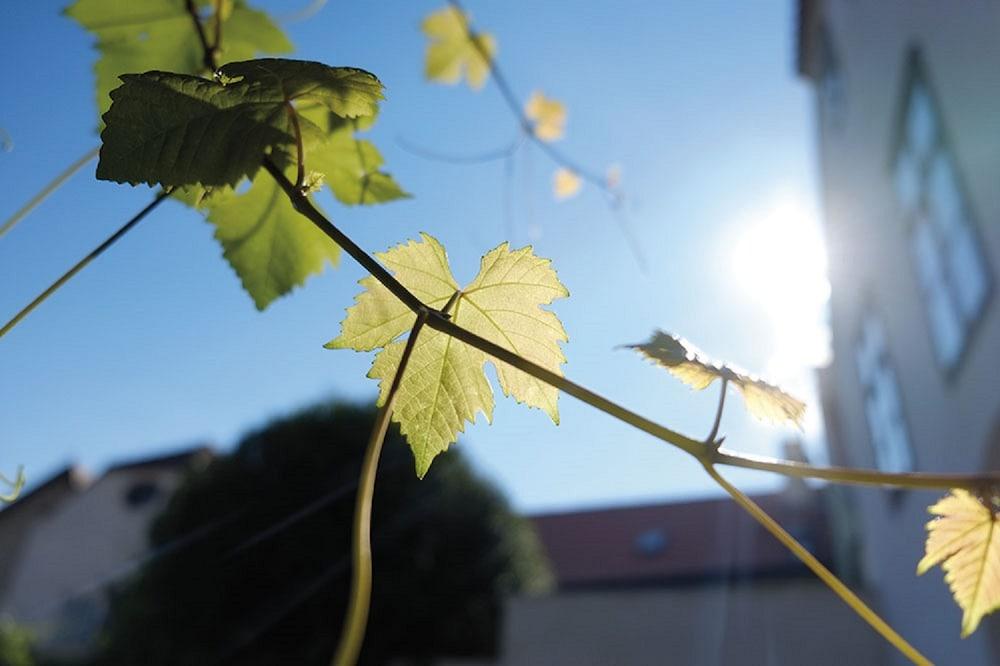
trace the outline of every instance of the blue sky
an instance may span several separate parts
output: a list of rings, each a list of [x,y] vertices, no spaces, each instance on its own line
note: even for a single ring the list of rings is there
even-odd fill
[[[622,169],[630,223],[650,266],[640,271],[600,192],[587,187],[574,199],[557,204],[549,192],[554,163],[531,145],[518,154],[508,183],[501,163],[460,166],[430,162],[402,149],[399,139],[452,154],[472,154],[506,145],[518,125],[491,83],[480,92],[428,83],[422,78],[424,43],[419,21],[441,3],[329,3],[316,16],[286,26],[301,58],[362,67],[376,73],[387,86],[387,100],[371,136],[385,155],[388,168],[414,199],[364,209],[341,207],[324,194],[319,201],[335,221],[363,247],[375,252],[427,231],[444,243],[460,283],[473,278],[481,255],[505,239],[550,258],[573,296],[554,305],[569,333],[567,376],[687,435],[702,436],[711,425],[716,393],[695,394],[617,345],[642,340],[657,326],[683,335],[713,355],[785,382],[814,403],[809,365],[822,357],[822,263],[818,254],[811,95],[794,74],[794,3],[789,1],[669,3],[633,0],[467,2],[476,25],[498,37],[500,64],[521,99],[538,90],[567,104],[570,119],[560,149],[598,172],[615,163]],[[323,398],[373,401],[376,386],[365,378],[371,355],[322,349],[357,291],[362,271],[348,259],[259,314],[245,294],[199,215],[169,202],[0,341],[0,470],[24,464],[31,479],[40,480],[71,460],[98,469],[112,461],[204,442],[224,449],[270,417]],[[498,482],[520,509],[539,510],[676,498],[715,492],[709,479],[682,454],[563,395],[561,426],[500,396],[493,420],[470,428],[459,444],[482,473]],[[6,218],[58,171],[95,145],[91,37],[59,13],[62,2],[11,3],[0,26],[1,127],[13,138],[13,150],[0,153],[0,219]],[[94,181],[92,164],[0,242],[0,319],[5,320],[151,199],[149,190]],[[722,425],[730,449],[767,454],[795,431],[755,423],[733,399]],[[806,430],[809,453],[823,460],[819,412],[813,403]],[[736,471],[730,477],[751,490],[775,487],[770,476]],[[276,16],[294,9],[290,3],[270,2]]]

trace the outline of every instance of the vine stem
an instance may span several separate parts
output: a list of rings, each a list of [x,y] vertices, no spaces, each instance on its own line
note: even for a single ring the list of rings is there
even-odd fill
[[[429,316],[429,311],[423,311],[418,317],[412,328],[384,404],[379,409],[364,456],[357,493],[353,526],[352,560],[353,566],[352,583],[348,608],[337,649],[331,662],[332,666],[353,666],[357,662],[365,635],[370,603],[372,584],[371,515],[377,467],[390,421],[396,396],[419,333]]]
[[[711,463],[703,461],[703,467],[710,477],[731,496],[733,500],[748,513],[801,561],[854,611],[859,616],[887,641],[915,664],[930,666],[932,662],[925,657],[900,635],[831,572],[755,502],[721,476]]]
[[[155,199],[121,227],[113,234],[72,267],[44,291],[20,311],[0,329],[0,339],[4,336],[37,307],[79,272],[121,238],[151,212],[170,194],[165,190],[156,195]]]
[[[100,147],[98,146],[89,151],[75,161],[59,174],[41,190],[30,199],[0,226],[0,237],[6,234],[40,204],[74,175],[84,166],[99,154]]]
[[[476,50],[481,59],[486,63],[502,96],[521,127],[525,135],[556,163],[573,172],[602,191],[610,197],[613,209],[623,213],[623,194],[619,188],[611,186],[608,179],[585,168],[572,160],[549,142],[541,140],[534,131],[533,123],[527,118],[517,97],[502,71],[494,59],[485,49],[476,36],[468,21],[466,21],[466,37]],[[647,271],[645,259],[638,242],[623,216],[617,215],[614,218],[632,253],[641,272]],[[451,6],[464,15],[468,16],[459,0],[448,0]]]
[[[191,17],[203,52],[203,66],[210,72],[214,72],[217,68],[217,52],[218,44],[214,45],[209,44],[208,39],[194,0],[186,0],[186,10]],[[217,23],[221,24],[221,17],[217,16]]]
[[[414,313],[428,312],[427,326],[456,338],[607,414],[680,449],[700,460],[707,459],[710,463],[774,472],[788,476],[829,480],[844,483],[925,489],[943,489],[960,488],[975,490],[1000,485],[1000,473],[972,475],[962,474],[893,473],[842,467],[820,467],[728,452],[708,451],[704,443],[672,430],[611,401],[555,372],[542,367],[515,353],[453,323],[445,316],[427,307],[390,273],[334,225],[290,182],[273,162],[265,158],[264,166],[291,199],[292,205],[321,231],[339,245],[354,259]]]
[[[518,132],[517,137],[504,147],[475,154],[459,155],[445,154],[426,148],[417,145],[400,136],[396,138],[397,144],[408,152],[424,159],[452,164],[481,164],[510,158],[522,145],[526,136],[526,132]]]
[[[469,41],[474,47],[479,55],[487,65],[502,96],[523,129],[525,134],[553,160],[609,194],[617,194],[609,187],[605,178],[582,167],[573,161],[549,143],[539,139],[534,130],[533,124],[524,114],[519,100],[500,68],[478,40],[470,25],[466,21],[466,34]],[[464,15],[468,15],[461,3],[457,0],[449,0],[449,4]]]

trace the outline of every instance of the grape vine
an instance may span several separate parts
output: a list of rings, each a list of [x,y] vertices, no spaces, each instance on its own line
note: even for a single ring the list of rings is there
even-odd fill
[[[800,423],[806,405],[771,383],[712,360],[684,340],[660,331],[632,348],[697,390],[720,382],[719,405],[709,436],[702,440],[687,437],[607,399],[563,376],[565,329],[549,305],[570,295],[548,260],[504,242],[483,255],[478,276],[464,287],[452,275],[444,247],[428,233],[373,256],[360,247],[318,208],[311,195],[324,185],[347,205],[379,205],[410,196],[387,170],[375,144],[358,136],[375,122],[384,89],[377,76],[361,69],[270,56],[288,53],[293,47],[276,23],[241,0],[144,0],[126,4],[92,0],[77,0],[66,13],[95,35],[100,56],[95,69],[102,141],[97,170],[98,179],[159,188],[149,204],[0,328],[0,338],[167,199],[172,197],[204,213],[227,260],[261,311],[346,253],[369,273],[329,348],[378,352],[368,376],[380,382],[379,410],[358,485],[353,548],[353,582],[349,610],[333,664],[355,664],[363,642],[371,585],[371,505],[380,450],[390,421],[397,421],[413,452],[417,476],[427,474],[433,461],[479,413],[491,420],[495,396],[483,368],[494,364],[502,393],[557,420],[560,391],[691,455],[724,491],[798,558],[881,635],[914,663],[930,663],[756,504],[719,474],[723,465],[843,483],[950,490],[930,511],[941,519],[929,523],[927,549],[919,574],[939,563],[963,612],[962,636],[973,632],[982,617],[1000,606],[1000,475],[900,474],[802,464],[744,455],[724,448],[718,430],[729,387],[739,391],[750,413],[769,421]],[[617,204],[622,200],[618,180],[580,167],[550,144],[563,135],[567,111],[560,103],[536,92],[523,106],[495,61],[499,42],[492,35],[476,31],[458,1],[428,15],[422,27],[429,39],[425,68],[428,79],[480,88],[492,77],[525,134],[498,156],[507,158],[526,138],[540,146],[558,166],[554,178],[556,196],[572,196],[585,181],[602,189]],[[87,160],[88,153],[0,227],[0,237]],[[11,501],[25,481],[21,473],[12,485]]]

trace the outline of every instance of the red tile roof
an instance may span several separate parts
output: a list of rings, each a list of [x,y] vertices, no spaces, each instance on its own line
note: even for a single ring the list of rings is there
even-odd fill
[[[801,575],[805,568],[768,533],[729,499],[725,498],[679,503],[649,505],[533,516],[533,521],[546,550],[558,584],[561,588],[588,586],[674,584],[723,577],[763,575]],[[806,491],[804,495],[774,494],[753,498],[772,516],[822,560],[828,560],[830,547],[826,520],[818,492]]]

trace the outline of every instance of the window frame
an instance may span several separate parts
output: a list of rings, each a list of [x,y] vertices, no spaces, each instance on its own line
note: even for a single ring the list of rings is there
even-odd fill
[[[912,46],[906,58],[901,88],[898,95],[895,132],[889,151],[888,171],[895,204],[903,224],[910,264],[922,306],[926,332],[938,367],[947,382],[953,382],[963,367],[994,297],[996,281],[977,213],[963,173],[954,141],[948,129],[943,104],[931,81],[923,55],[917,46]],[[980,265],[984,291],[976,312],[968,315],[963,305],[962,288],[955,284],[954,270],[950,254],[954,243],[964,241],[954,231],[945,239],[934,216],[932,197],[934,169],[942,156],[951,170],[952,182],[963,211],[960,232],[967,232]],[[940,266],[940,280],[948,306],[954,314],[959,330],[958,349],[953,358],[947,358],[937,333],[932,299],[922,273],[924,268],[917,255],[917,236],[922,227],[926,227],[932,241],[935,258]],[[931,113],[934,132],[925,156],[915,155],[909,143],[909,129],[910,102],[917,86],[922,90]],[[915,203],[908,209],[899,192],[897,167],[902,157],[908,154],[916,163]]]
[[[891,350],[888,337],[888,331],[883,318],[870,302],[862,307],[860,316],[856,323],[856,328],[852,348],[852,363],[860,391],[862,406],[861,412],[868,431],[869,444],[874,460],[875,467],[881,471],[894,472],[912,472],[918,469],[916,450],[913,444],[912,433],[905,406],[907,402]],[[884,372],[889,374],[897,397],[898,407],[898,420],[903,432],[905,443],[905,452],[909,464],[902,469],[889,469],[880,462],[879,438],[871,418],[869,405],[876,390],[877,382],[868,380],[863,374],[858,359],[870,320],[881,330],[882,347],[875,363]],[[889,452],[880,454],[884,458]],[[871,345],[864,345],[866,349]]]

